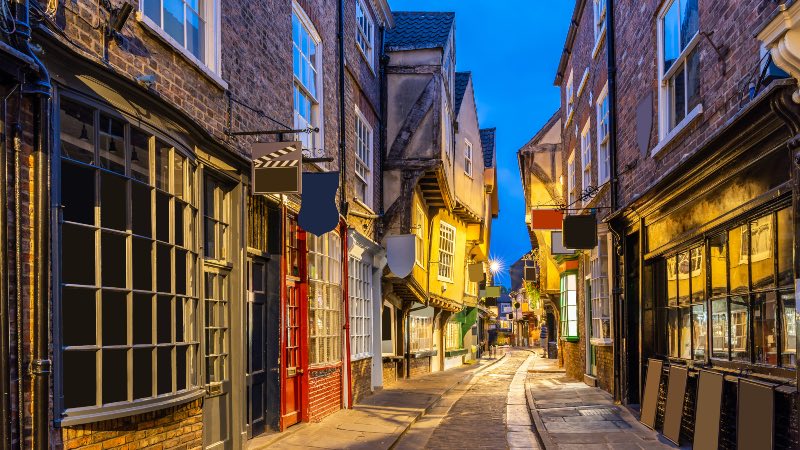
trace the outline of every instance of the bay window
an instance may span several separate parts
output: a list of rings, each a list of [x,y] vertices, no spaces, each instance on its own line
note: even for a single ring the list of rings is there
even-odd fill
[[[341,239],[338,233],[330,232],[319,237],[307,232],[306,237],[308,252],[308,295],[309,317],[309,364],[331,364],[341,360],[341,346],[342,294],[341,290],[342,280],[342,272],[341,261],[342,256]]]
[[[372,265],[350,257],[349,262],[348,279],[350,322],[351,350],[352,359],[354,360],[372,356]]]
[[[590,288],[591,286],[591,340],[593,345],[604,345],[612,343],[611,316],[611,307],[609,298],[608,269],[608,234],[600,234],[598,237],[598,245],[592,252],[590,259],[591,275]]]
[[[61,213],[56,240],[60,244],[55,252],[59,272],[56,289],[56,328],[61,346],[57,351],[62,424],[94,421],[106,411],[135,410],[143,405],[167,402],[199,386],[198,255],[196,176],[195,165],[182,150],[154,131],[135,125],[113,112],[62,96],[59,100],[59,177],[54,185],[54,197],[60,201]]]
[[[295,4],[293,9],[292,22],[293,62],[293,79],[294,129],[322,128],[321,106],[322,92],[322,83],[319,75],[322,65],[321,41],[311,22],[299,6]],[[321,145],[320,132],[299,133],[299,139],[303,144],[303,150],[309,150],[313,154]]]
[[[699,38],[698,0],[672,0],[663,8],[659,18],[659,61],[660,99],[659,103],[660,127],[660,136],[662,140],[696,109],[700,107],[699,51],[695,48]]]
[[[560,285],[560,291],[561,313],[560,317],[561,325],[561,335],[563,339],[571,341],[577,341],[579,337],[578,332],[577,288],[577,273],[573,272],[566,272],[561,276]]]

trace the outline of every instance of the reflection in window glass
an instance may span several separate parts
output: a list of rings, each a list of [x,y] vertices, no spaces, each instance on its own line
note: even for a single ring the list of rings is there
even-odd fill
[[[691,312],[690,308],[680,308],[680,357],[684,359],[691,359],[691,346],[692,342],[691,337]]]
[[[692,317],[692,344],[693,356],[695,360],[702,360],[705,358],[707,337],[707,327],[706,308],[704,303],[699,305],[694,305],[691,307]]]
[[[731,356],[732,360],[749,361],[749,349],[747,343],[749,320],[748,306],[746,297],[735,296],[730,299]]]
[[[755,361],[759,363],[774,365],[778,365],[777,354],[777,348],[776,323],[777,299],[775,292],[756,293],[753,313],[754,340],[755,348]]]
[[[150,135],[136,128],[131,127],[131,136],[130,141],[131,151],[130,155],[131,173],[133,179],[146,183],[150,183],[150,149],[149,145]]]
[[[691,279],[691,303],[697,303],[705,301],[705,286],[706,282],[705,273],[705,262],[703,256],[704,254],[703,247],[697,247],[690,250],[689,254],[690,262],[690,270],[689,274]]]
[[[790,209],[785,208],[777,212],[777,233],[778,237],[777,248],[778,270],[778,280],[779,286],[793,286],[794,278],[792,265],[793,245],[793,232]]]
[[[677,277],[677,258],[673,256],[667,259],[667,290],[668,306],[677,306],[678,302]]]
[[[124,129],[125,123],[121,120],[115,118],[104,114],[100,114],[99,137],[99,159],[101,167],[105,168],[120,174],[125,174],[125,162],[126,160],[124,138]]]
[[[676,308],[670,308],[668,311],[668,324],[669,354],[670,357],[679,357],[680,352],[679,351],[679,310]]]
[[[750,266],[752,282],[752,289],[760,289],[774,287],[774,275],[773,240],[772,214],[760,218],[750,223],[749,243],[750,251]]]
[[[747,243],[748,225],[743,225],[728,231],[729,251],[730,249],[729,266],[730,288],[731,293],[740,293],[748,291],[748,256]]]
[[[727,360],[729,356],[728,353],[729,332],[728,321],[727,298],[712,300],[711,324],[712,328],[712,357],[719,358]]]
[[[797,320],[800,319],[797,314],[795,297],[793,292],[781,293],[781,299],[783,307],[783,312],[780,319],[782,320],[783,342],[781,353],[782,357],[782,365],[786,367],[791,367],[795,366],[797,359]]]
[[[727,234],[720,234],[709,239],[710,258],[711,282],[711,296],[715,297],[727,294],[727,264],[726,260],[727,246]]]
[[[95,146],[94,145],[95,137],[94,114],[95,110],[89,107],[62,97],[60,103],[60,145],[62,157],[86,163],[92,163],[94,159]]]
[[[689,285],[690,273],[690,264],[689,251],[678,253],[677,261],[678,277],[678,301],[679,305],[688,305],[690,298],[690,289]]]

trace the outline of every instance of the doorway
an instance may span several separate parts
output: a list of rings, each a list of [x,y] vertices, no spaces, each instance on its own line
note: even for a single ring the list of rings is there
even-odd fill
[[[308,338],[307,329],[307,304],[305,282],[305,256],[304,233],[297,224],[296,217],[288,214],[285,229],[285,271],[283,303],[282,339],[283,343],[281,359],[281,411],[280,426],[281,430],[304,420],[303,408],[306,389],[305,373],[307,357],[305,353]]]

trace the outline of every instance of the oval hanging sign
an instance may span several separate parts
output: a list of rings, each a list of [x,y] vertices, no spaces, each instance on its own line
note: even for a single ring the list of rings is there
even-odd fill
[[[415,234],[408,234],[406,235],[400,235],[388,236],[386,239],[386,252],[387,262],[390,270],[396,277],[404,278],[410,274],[414,264],[415,258]]]

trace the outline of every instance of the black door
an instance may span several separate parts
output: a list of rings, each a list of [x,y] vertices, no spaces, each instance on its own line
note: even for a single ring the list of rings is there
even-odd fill
[[[267,359],[267,328],[266,261],[260,258],[251,258],[248,264],[248,305],[249,355],[247,380],[248,390],[248,422],[251,438],[264,432],[267,424],[266,414],[267,394],[267,373],[268,368]]]
[[[627,237],[625,256],[625,306],[624,330],[625,334],[625,369],[626,379],[623,384],[624,394],[628,404],[639,404],[640,366],[639,330],[640,314],[639,280],[640,276],[639,255],[639,234],[635,233]]]

